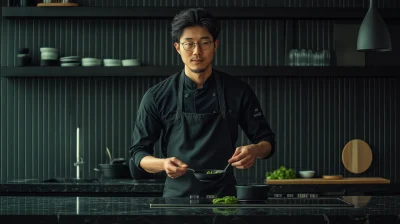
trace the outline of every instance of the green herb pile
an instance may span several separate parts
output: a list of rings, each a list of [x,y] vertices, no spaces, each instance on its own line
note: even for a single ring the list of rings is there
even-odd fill
[[[224,196],[226,197],[218,198],[214,198],[213,200],[213,204],[236,204],[238,203],[238,199],[234,196]]]
[[[281,168],[275,170],[272,172],[266,172],[266,179],[292,179],[296,178],[296,174],[294,170],[292,169],[288,169],[284,166],[279,167]]]

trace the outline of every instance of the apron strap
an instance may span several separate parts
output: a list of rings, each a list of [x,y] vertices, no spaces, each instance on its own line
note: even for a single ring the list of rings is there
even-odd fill
[[[182,110],[183,106],[183,101],[182,97],[183,93],[183,86],[185,72],[184,74],[184,68],[181,73],[179,78],[177,99],[177,103],[176,116],[175,120],[179,120],[181,112],[184,110]]]

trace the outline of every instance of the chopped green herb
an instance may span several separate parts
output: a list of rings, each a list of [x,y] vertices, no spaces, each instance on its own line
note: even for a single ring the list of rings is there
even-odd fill
[[[218,198],[214,198],[213,200],[213,204],[236,204],[238,203],[238,199],[234,196],[224,196],[226,197]]]

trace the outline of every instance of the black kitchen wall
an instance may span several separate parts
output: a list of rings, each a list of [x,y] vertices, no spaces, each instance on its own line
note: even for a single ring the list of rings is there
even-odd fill
[[[270,171],[282,165],[298,170],[307,169],[317,170],[317,175],[330,174],[342,174],[346,176],[378,176],[387,178],[394,182],[400,182],[398,157],[400,117],[399,79],[381,77],[260,77],[240,77],[250,84],[261,102],[262,108],[277,137],[277,152],[271,159],[257,162],[255,166],[247,170],[236,170],[238,179],[263,179],[266,171]],[[132,130],[138,106],[145,91],[151,86],[161,81],[166,77],[113,77],[108,77],[0,78],[0,84],[0,179],[69,177],[75,175],[76,127],[80,127],[80,144],[81,156],[84,160],[83,176],[94,177],[97,164],[107,162],[105,148],[109,147],[114,157],[128,157]],[[60,49],[61,56],[78,55],[82,57],[113,58],[123,59],[139,58],[144,66],[163,65],[182,65],[179,55],[175,52],[169,33],[171,20],[101,19],[9,19],[2,18],[0,22],[1,30],[0,66],[14,66],[18,47],[28,47],[35,63],[39,62],[39,47],[55,47]],[[229,65],[286,66],[288,51],[292,48],[324,49],[335,50],[333,35],[333,21],[236,20],[222,21],[222,31],[220,37],[220,45],[215,58],[215,66]],[[79,3],[84,6],[197,6],[240,7],[244,6],[331,7],[368,7],[368,0],[305,0],[265,1],[257,0],[189,1],[183,0],[167,1],[83,0]],[[368,171],[360,175],[353,175],[345,170],[341,161],[341,151],[348,141],[355,138],[362,139],[369,143],[373,151],[373,163]],[[399,0],[382,0],[377,2],[380,8],[400,8]],[[249,144],[248,140],[242,132],[236,145]],[[156,156],[160,156],[160,149],[156,145]]]

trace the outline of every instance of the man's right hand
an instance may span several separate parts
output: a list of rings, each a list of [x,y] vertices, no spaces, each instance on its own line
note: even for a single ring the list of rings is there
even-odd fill
[[[169,177],[173,179],[182,176],[187,170],[187,165],[175,157],[169,157],[171,158],[167,158],[164,160],[163,167],[166,173]]]

